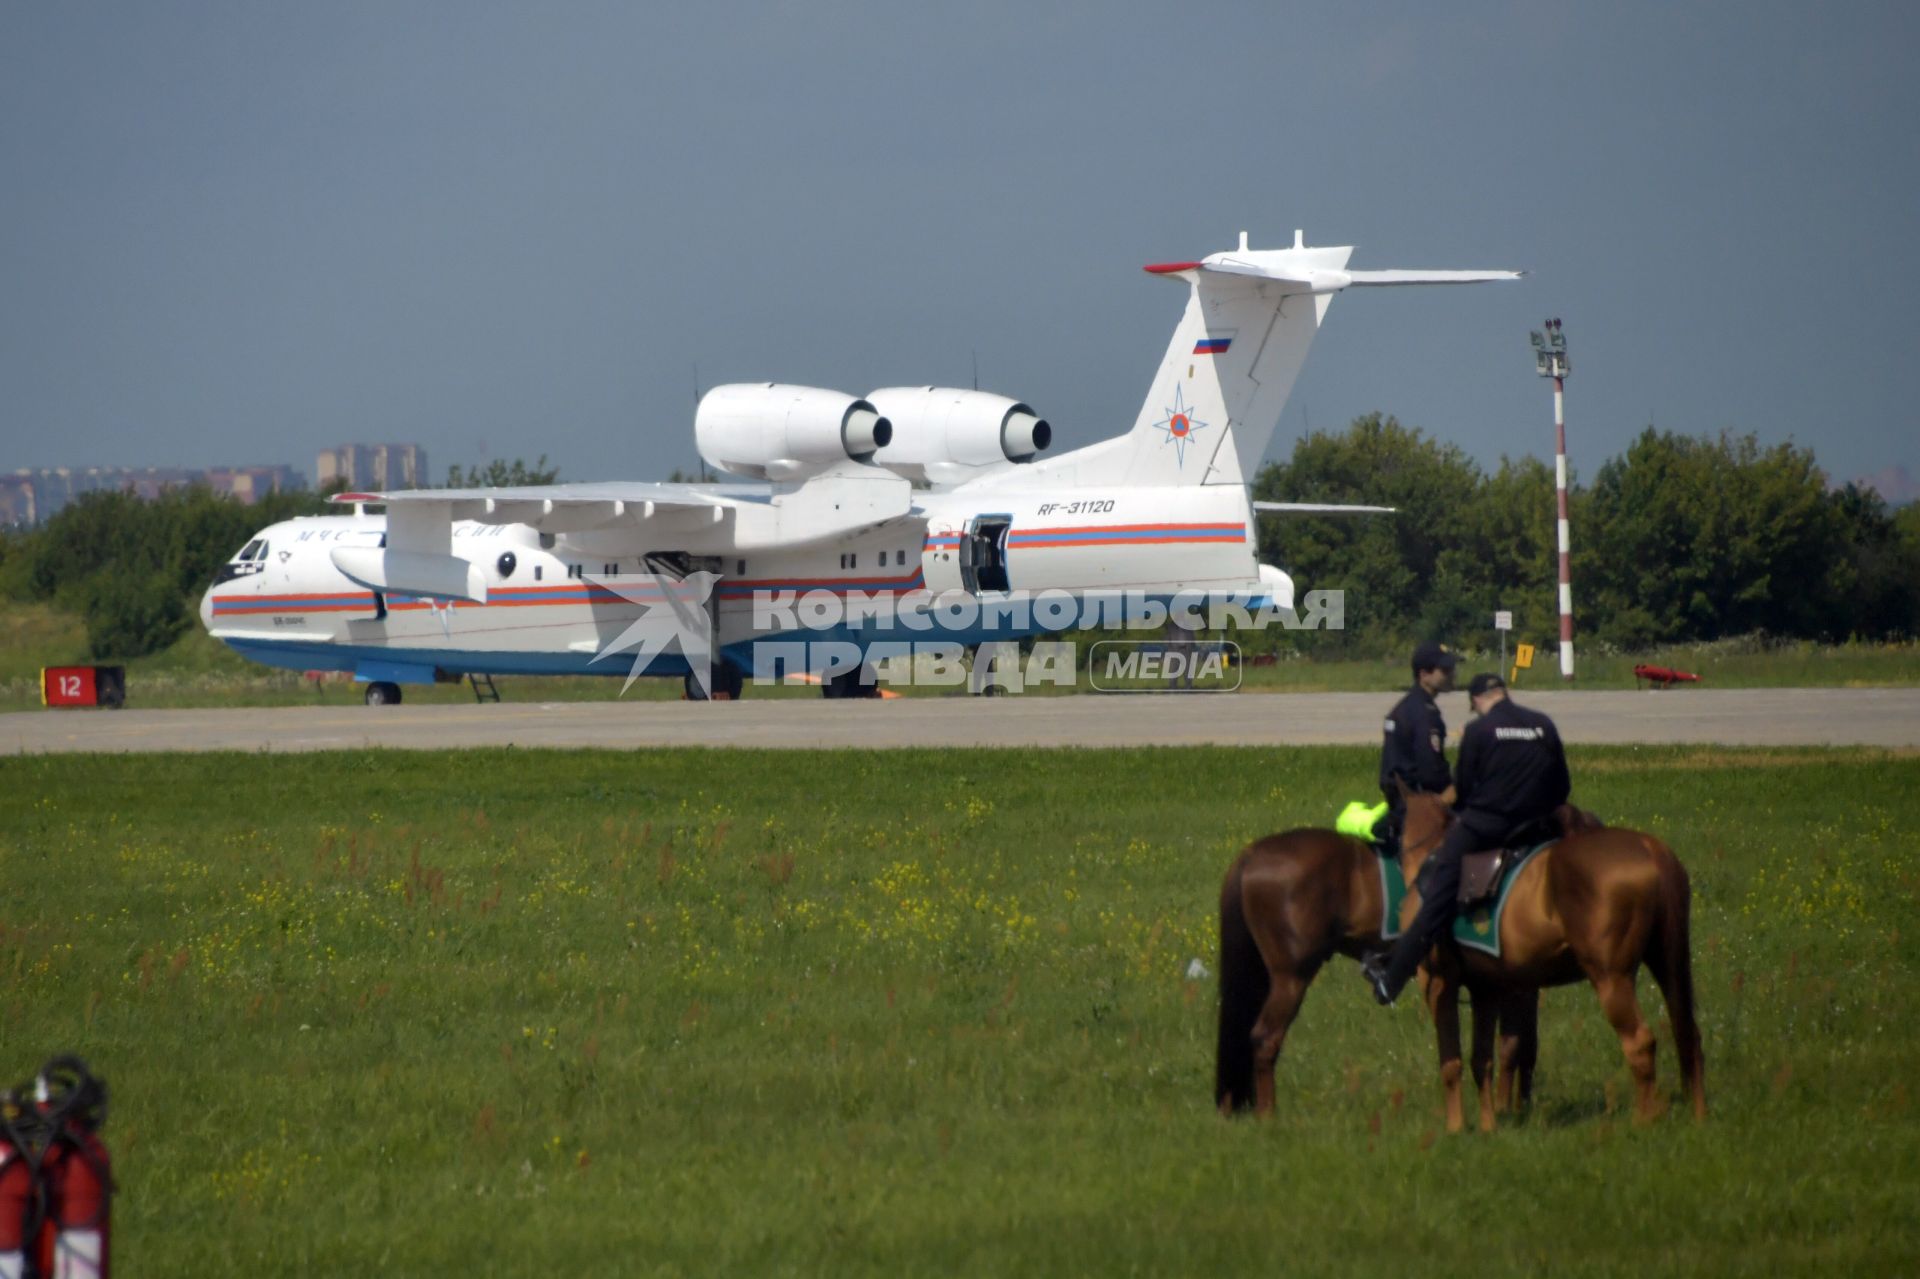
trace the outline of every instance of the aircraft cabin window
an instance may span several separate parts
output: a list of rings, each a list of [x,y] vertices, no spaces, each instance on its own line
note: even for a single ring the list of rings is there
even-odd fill
[[[848,557],[848,568],[857,568],[857,553],[850,553]]]
[[[746,562],[744,559],[736,560],[736,575],[744,575],[746,572]]]
[[[578,579],[582,577],[583,566],[579,564],[572,564],[567,566],[567,577],[570,579]]]
[[[535,581],[542,581],[543,573],[542,566],[536,565],[533,571]]]
[[[618,563],[608,563],[603,566],[603,575],[608,576],[616,575],[618,572]]]

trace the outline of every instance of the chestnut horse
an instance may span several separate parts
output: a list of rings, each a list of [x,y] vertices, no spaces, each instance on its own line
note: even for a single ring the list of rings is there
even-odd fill
[[[1634,995],[1637,970],[1644,962],[1663,990],[1685,1086],[1697,1117],[1706,1115],[1703,1063],[1694,1012],[1689,933],[1690,885],[1685,870],[1665,844],[1650,835],[1571,818],[1563,809],[1563,826],[1576,832],[1532,857],[1519,871],[1499,920],[1500,958],[1446,944],[1436,947],[1427,962],[1423,989],[1436,1026],[1449,1132],[1464,1127],[1458,993],[1467,989],[1475,1006],[1473,1064],[1482,1130],[1494,1128],[1496,1099],[1488,1077],[1499,1038],[1499,1110],[1529,1097],[1536,1042],[1539,988],[1588,980],[1619,1039],[1637,1088],[1636,1115],[1644,1120],[1657,1112],[1653,1038]],[[1323,829],[1298,829],[1258,840],[1241,853],[1226,873],[1220,905],[1220,1005],[1215,1098],[1222,1111],[1273,1109],[1273,1068],[1308,986],[1324,962],[1337,953],[1355,958],[1380,945],[1383,901],[1376,853],[1365,842]],[[1416,875],[1453,818],[1444,798],[1409,794],[1399,863],[1410,887],[1400,922],[1405,927],[1418,907]]]

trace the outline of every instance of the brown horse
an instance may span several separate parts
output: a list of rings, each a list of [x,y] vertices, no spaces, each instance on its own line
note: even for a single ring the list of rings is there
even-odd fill
[[[1563,826],[1575,831],[1522,866],[1500,916],[1500,959],[1443,943],[1428,957],[1423,986],[1437,1032],[1449,1132],[1463,1128],[1458,998],[1467,989],[1475,1008],[1473,1066],[1483,1130],[1493,1128],[1497,1100],[1487,1078],[1499,1037],[1499,1109],[1527,1100],[1536,1053],[1538,989],[1585,979],[1593,984],[1636,1080],[1638,1117],[1655,1114],[1654,1040],[1635,999],[1635,975],[1644,962],[1664,992],[1684,1080],[1697,1117],[1705,1117],[1703,1066],[1693,1004],[1689,932],[1690,886],[1685,870],[1666,845],[1652,836],[1573,819],[1563,810]],[[1250,1106],[1265,1114],[1273,1107],[1273,1069],[1309,983],[1327,959],[1338,953],[1356,958],[1380,944],[1383,901],[1376,855],[1366,843],[1323,829],[1298,829],[1258,840],[1229,867],[1221,894],[1219,1031],[1215,1097],[1224,1113]],[[1444,834],[1452,814],[1441,796],[1409,795],[1400,863],[1409,886]],[[1418,907],[1417,890],[1410,887],[1400,923],[1405,927]]]

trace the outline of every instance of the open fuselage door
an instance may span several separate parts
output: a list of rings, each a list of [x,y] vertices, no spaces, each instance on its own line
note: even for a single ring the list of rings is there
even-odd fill
[[[989,514],[976,516],[969,520],[959,542],[958,564],[962,588],[970,594],[979,595],[985,592],[1005,592],[1010,589],[1007,559],[1007,547],[1012,518],[1009,514]]]

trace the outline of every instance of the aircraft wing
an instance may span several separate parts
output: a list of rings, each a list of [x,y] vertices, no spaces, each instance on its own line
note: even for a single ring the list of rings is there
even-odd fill
[[[1254,501],[1252,504],[1257,512],[1284,514],[1359,514],[1396,513],[1398,508],[1370,505],[1312,503],[1299,503]]]
[[[334,565],[351,580],[372,590],[485,602],[487,584],[479,566],[452,552],[452,523],[525,524],[546,533],[657,533],[659,544],[717,554],[800,546],[911,513],[912,494],[909,482],[886,471],[848,461],[795,484],[716,483],[700,484],[607,482],[513,487],[340,493],[330,499],[334,504],[383,504],[387,511],[386,538],[380,547],[338,547],[329,552]]]
[[[701,484],[608,482],[489,488],[404,490],[384,492],[343,492],[329,499],[336,504],[386,504],[390,522],[414,510],[439,520],[469,520],[489,524],[528,524],[544,532],[575,532],[641,522],[671,512],[711,511],[719,513],[742,504],[763,504],[772,500],[772,485],[748,483]]]

